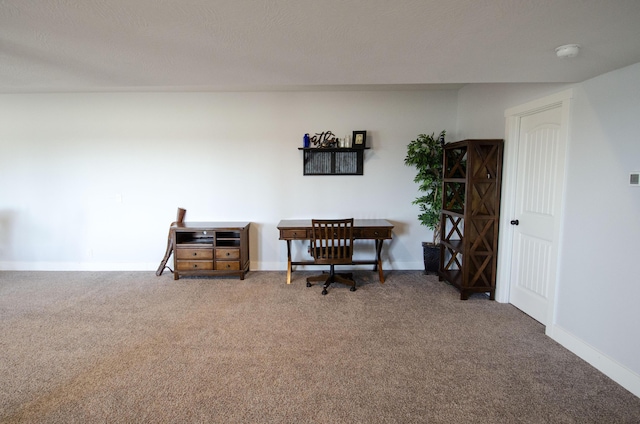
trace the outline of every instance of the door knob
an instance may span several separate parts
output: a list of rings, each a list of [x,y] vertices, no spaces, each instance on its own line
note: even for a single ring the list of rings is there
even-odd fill
[[[511,220],[510,223],[512,225],[519,225],[519,220],[515,219],[517,220]]]

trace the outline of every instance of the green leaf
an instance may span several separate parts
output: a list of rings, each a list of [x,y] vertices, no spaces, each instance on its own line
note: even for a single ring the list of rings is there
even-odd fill
[[[405,165],[415,167],[417,171],[414,182],[418,184],[418,189],[422,194],[417,197],[412,203],[418,206],[421,212],[418,216],[419,223],[434,231],[434,240],[440,235],[436,233],[439,228],[440,222],[440,213],[442,198],[443,148],[445,132],[443,130],[436,139],[435,132],[429,135],[425,134],[419,134],[417,138],[409,143],[407,147],[407,154],[404,160]]]

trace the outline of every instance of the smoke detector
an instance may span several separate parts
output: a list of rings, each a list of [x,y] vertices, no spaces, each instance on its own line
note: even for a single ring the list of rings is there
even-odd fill
[[[580,47],[580,45],[576,44],[566,44],[568,45],[563,45],[556,48],[556,53],[558,57],[563,58],[574,57],[578,55]]]

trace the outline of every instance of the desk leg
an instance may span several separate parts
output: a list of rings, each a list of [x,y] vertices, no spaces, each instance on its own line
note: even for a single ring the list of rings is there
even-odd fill
[[[384,240],[380,240],[376,239],[375,241],[376,249],[376,263],[374,266],[373,271],[374,271],[378,270],[380,283],[382,284],[385,282],[383,269],[382,266],[381,255],[381,251],[383,243]]]
[[[286,240],[287,246],[287,284],[291,284],[292,261],[291,258],[291,240]]]

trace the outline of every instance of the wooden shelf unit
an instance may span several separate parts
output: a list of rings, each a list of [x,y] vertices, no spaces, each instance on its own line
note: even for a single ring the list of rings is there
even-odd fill
[[[363,175],[364,163],[364,150],[369,148],[299,148],[303,153],[303,175]]]
[[[491,139],[477,139],[444,144],[443,190],[441,216],[440,277],[459,289],[463,300],[468,298],[471,293],[489,293],[490,299],[495,299],[495,287],[497,267],[498,236],[503,152],[503,140]]]
[[[237,275],[244,280],[244,274],[249,271],[249,222],[187,222],[174,224],[171,228],[171,233],[174,249],[174,279],[178,280],[180,275],[187,276],[204,276]]]

